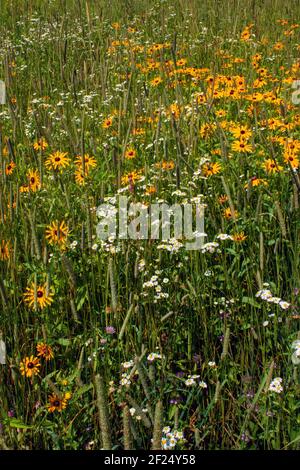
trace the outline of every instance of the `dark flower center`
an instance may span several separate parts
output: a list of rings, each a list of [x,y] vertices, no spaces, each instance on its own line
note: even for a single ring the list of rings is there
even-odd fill
[[[28,370],[29,369],[33,369],[34,368],[34,364],[31,362],[30,361],[27,365]]]
[[[43,297],[43,291],[39,290],[37,292],[37,297],[39,298]]]

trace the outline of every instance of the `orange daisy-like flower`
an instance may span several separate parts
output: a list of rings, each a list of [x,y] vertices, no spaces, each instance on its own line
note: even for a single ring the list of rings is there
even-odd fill
[[[159,77],[156,77],[150,81],[151,86],[157,87],[155,86],[157,86],[162,82],[162,78],[158,76]]]
[[[36,151],[43,150],[41,151],[45,150],[48,146],[48,143],[43,137],[34,142],[33,146]]]
[[[284,49],[284,44],[282,42],[278,42],[274,44],[273,49],[277,51],[279,51],[283,49]]]
[[[227,202],[228,200],[228,196],[226,195],[222,195],[220,196],[219,196],[218,200],[220,204],[223,204]]]
[[[113,122],[113,117],[109,117],[107,118],[103,121],[102,126],[105,130],[106,129],[112,126]]]
[[[63,220],[60,224],[58,221],[55,221],[46,227],[46,238],[51,245],[55,245],[56,244],[62,247],[64,247],[66,243],[69,231],[68,227],[64,221]]]
[[[246,42],[250,40],[251,36],[251,33],[252,25],[248,25],[250,26],[246,26],[242,32],[240,37],[241,41],[242,41]]]
[[[128,148],[125,152],[125,159],[131,160],[129,159],[134,159],[136,155],[136,153],[135,149],[131,148]]]
[[[43,309],[48,306],[53,302],[53,292],[47,292],[47,288],[46,284],[38,286],[36,286],[36,288],[34,283],[32,283],[31,287],[27,287],[26,292],[22,295],[24,295],[24,301],[28,304],[30,308],[34,308],[35,304],[35,300],[36,300],[36,304],[39,308]]]
[[[23,192],[27,192],[30,191],[35,192],[39,189],[41,188],[41,184],[39,175],[37,171],[35,170],[30,170],[27,175],[28,181],[29,181],[28,185],[23,186],[24,190]],[[21,189],[20,187],[20,191],[22,192]]]
[[[261,93],[257,92],[246,96],[246,100],[247,99],[252,102],[255,103],[257,103],[263,100],[264,99],[264,95]]]
[[[145,129],[143,128],[134,128],[132,132],[132,135],[138,136],[140,135],[144,135],[145,133]]]
[[[262,165],[266,172],[271,174],[276,173],[277,173],[283,170],[283,167],[277,164],[277,162],[273,159],[266,159]]]
[[[90,168],[93,168],[97,166],[97,164],[96,160],[93,156],[89,156],[89,154],[85,154],[84,157],[84,161],[85,171],[89,171]],[[76,158],[75,163],[78,168],[83,168],[83,160],[81,155],[78,155]]]
[[[38,375],[41,365],[38,357],[34,357],[32,354],[30,357],[25,357],[20,363],[20,370],[22,375],[30,378],[36,375]]]
[[[146,188],[145,194],[149,196],[150,195],[155,194],[157,191],[155,186],[150,186]]]
[[[236,140],[232,145],[232,151],[234,151],[242,153],[249,153],[253,151],[251,144],[250,144],[243,140]]]
[[[1,261],[5,261],[9,259],[10,251],[10,244],[4,240],[2,240],[0,244],[0,259]]]
[[[62,410],[66,408],[67,404],[67,401],[65,397],[63,396],[59,396],[55,394],[53,394],[49,396],[49,402],[47,406],[49,412],[53,413],[54,411],[62,412]]]
[[[199,132],[202,138],[206,139],[207,138],[213,134],[213,133],[216,129],[216,125],[208,123],[204,124],[203,124],[200,129]]]
[[[224,209],[223,213],[224,217],[228,220],[235,218],[233,217],[237,218],[238,216],[238,211],[235,210],[234,213],[234,217],[233,215],[230,207],[229,207],[225,209]]]
[[[244,188],[247,189],[252,186],[252,187],[256,187],[262,185],[268,185],[267,181],[266,181],[263,179],[259,178],[255,176],[251,178],[249,182],[245,183]]]
[[[82,167],[79,167],[75,172],[75,182],[79,185],[84,185],[86,180],[87,175],[88,177],[88,173],[86,170],[84,174]]]
[[[294,169],[298,168],[299,166],[299,161],[298,157],[294,155],[291,152],[290,154],[286,153],[284,156],[284,158],[285,162],[289,164]]]
[[[247,126],[243,126],[232,126],[230,129],[230,131],[236,139],[242,140],[246,140],[250,138],[252,134],[252,132]]]
[[[180,108],[177,103],[172,103],[170,106],[169,112],[175,119],[179,119],[180,113],[181,112]]]
[[[162,168],[164,170],[171,170],[175,168],[175,164],[173,160],[168,161],[162,160],[164,161],[155,164],[156,167],[158,168]]]
[[[232,235],[232,237],[235,242],[240,242],[238,243],[245,241],[247,237],[244,233],[243,231],[241,232],[239,232]]]
[[[215,162],[216,163],[205,163],[202,168],[202,171],[204,175],[206,177],[218,174],[221,170],[221,166],[219,163]]]
[[[37,356],[39,356],[45,358],[47,362],[48,361],[51,360],[54,356],[53,350],[52,350],[51,346],[48,345],[44,343],[38,343],[37,347],[36,347],[38,354],[37,352]]]
[[[13,173],[14,169],[16,166],[16,164],[12,161],[7,165],[6,166],[5,171],[6,175],[11,175]]]
[[[141,179],[142,175],[141,176],[141,171],[133,171],[124,175],[121,179],[121,184],[124,185],[132,184],[137,181]]]
[[[70,165],[70,160],[67,156],[68,152],[63,152],[57,151],[52,154],[50,154],[48,158],[45,162],[45,166],[49,169],[51,170],[55,170],[62,169]]]

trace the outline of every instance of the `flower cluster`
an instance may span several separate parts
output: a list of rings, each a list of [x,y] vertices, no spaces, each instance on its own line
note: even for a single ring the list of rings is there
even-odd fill
[[[269,289],[261,289],[256,293],[256,297],[266,301],[270,303],[276,304],[278,305],[284,310],[288,309],[290,306],[291,305],[287,302],[278,297],[274,297]],[[268,287],[268,284],[264,284],[265,287]]]
[[[149,293],[149,289],[153,289],[154,291],[154,301],[156,304],[157,300],[166,299],[170,296],[169,295],[168,293],[163,291],[162,289],[163,289],[162,285],[166,285],[169,283],[169,279],[165,277],[161,280],[161,284],[158,282],[160,282],[159,277],[161,273],[161,271],[157,270],[155,275],[151,276],[150,280],[143,283],[143,289],[144,289],[142,293],[143,297],[148,297]]]
[[[280,393],[283,391],[282,380],[282,378],[278,377],[273,379],[269,386],[269,391],[274,392],[279,394]]]
[[[181,431],[176,431],[178,430],[171,431],[171,428],[168,426],[162,429],[163,436],[161,442],[163,451],[164,450],[171,450],[175,448],[177,443],[182,443],[185,441],[183,432]]]
[[[300,364],[300,340],[295,340],[292,344],[291,346],[294,351],[292,355],[292,361],[294,365],[296,365]]]
[[[200,375],[188,375],[188,379],[185,380],[185,385],[189,387],[196,385],[197,385],[197,381],[196,380],[200,378]],[[198,383],[199,387],[203,389],[207,388],[207,386],[206,382],[202,381],[199,381]]]

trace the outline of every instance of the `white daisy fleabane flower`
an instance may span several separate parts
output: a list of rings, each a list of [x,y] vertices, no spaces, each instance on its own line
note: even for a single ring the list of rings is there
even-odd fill
[[[280,394],[283,390],[282,382],[282,378],[279,377],[275,377],[270,384],[269,389],[269,391],[274,392]]]

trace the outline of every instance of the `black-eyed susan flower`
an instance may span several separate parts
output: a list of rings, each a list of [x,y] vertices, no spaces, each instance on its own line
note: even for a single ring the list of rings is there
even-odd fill
[[[10,244],[4,240],[2,240],[0,244],[0,260],[3,261],[4,261],[9,259],[10,251]]]
[[[113,122],[113,117],[109,117],[105,119],[104,120],[102,124],[102,126],[105,130],[106,129],[112,126]]]
[[[62,410],[66,408],[67,404],[67,401],[64,395],[60,396],[59,396],[55,394],[51,394],[48,399],[49,401],[47,405],[48,411],[51,413],[56,412],[54,411],[62,412]]]
[[[34,142],[33,146],[34,150],[38,151],[40,150],[44,151],[48,146],[48,144],[46,140],[42,137]]]
[[[234,141],[231,148],[232,148],[232,151],[234,151],[242,153],[248,153],[252,152],[252,145],[243,140],[237,140],[235,141]]]
[[[97,165],[96,159],[88,154],[85,154],[84,157],[84,163],[85,171],[89,171],[91,167],[92,168],[96,167]],[[75,163],[78,168],[83,168],[83,159],[81,155],[78,155],[76,158]]]
[[[213,163],[207,162],[209,163],[205,163],[202,168],[203,175],[206,177],[218,174],[221,170],[221,165],[217,162]]]
[[[79,185],[84,185],[87,177],[88,175],[88,173],[85,169],[85,172],[83,172],[82,166],[75,171],[75,182]]]
[[[48,345],[44,343],[38,343],[36,347],[37,351],[37,356],[42,357],[47,361],[51,360],[54,356],[53,350],[52,350],[51,346]]]
[[[39,175],[38,171],[34,170],[29,170],[29,171],[27,174],[28,181],[28,185],[26,186],[24,186],[24,188],[28,188],[27,191],[23,191],[25,192],[29,191],[36,192],[37,190],[41,188],[41,184]],[[21,187],[20,190],[21,192]]]
[[[218,109],[220,110],[216,110],[215,113],[216,117],[221,118],[225,117],[227,113],[224,109]]]
[[[230,207],[229,207],[225,209],[224,209],[223,213],[224,217],[228,220],[230,220],[234,218],[237,218],[239,214],[238,215],[238,211],[234,210],[234,215],[232,212]]]
[[[151,86],[155,87],[159,85],[162,81],[162,78],[159,76],[158,76],[154,78],[150,81]]]
[[[285,155],[284,153],[284,158],[285,162],[289,164],[294,169],[298,168],[299,166],[299,161],[298,157],[294,155],[291,152],[290,154],[286,153]]]
[[[173,103],[170,105],[169,112],[173,117],[175,120],[179,119],[181,111],[180,108],[177,103]]]
[[[47,226],[46,231],[46,238],[51,245],[58,245],[62,247],[64,247],[66,243],[69,232],[69,231],[68,227],[64,221],[63,221],[59,223],[58,221],[54,221],[49,225]]]
[[[252,133],[252,132],[248,127],[243,125],[239,126],[240,125],[235,125],[230,128],[230,131],[235,138],[235,139],[240,140],[247,140],[251,137]]]
[[[277,163],[274,159],[267,159],[263,162],[262,167],[264,168],[266,172],[271,174],[276,173],[277,173],[283,170],[283,167],[278,164]]]
[[[62,169],[70,165],[70,160],[67,156],[68,152],[63,152],[57,151],[52,154],[51,153],[45,162],[45,166],[49,169],[52,170],[57,170]]]
[[[26,291],[23,295],[24,297],[24,301],[28,304],[30,308],[34,308],[35,305],[41,309],[43,309],[48,306],[53,302],[53,295],[54,297],[53,291],[47,289],[47,284],[35,286],[32,282],[31,287],[26,287]]]
[[[164,170],[171,170],[175,168],[175,164],[173,160],[168,160],[170,161],[163,160],[163,161],[159,163],[159,162],[154,165],[158,168],[162,168]]]
[[[129,159],[127,160],[134,159],[136,156],[136,152],[134,148],[130,147],[126,149],[125,154],[125,159]]]
[[[141,176],[141,171],[132,171],[122,176],[121,180],[121,184],[124,185],[126,185],[131,184],[141,179],[142,175]]]
[[[240,37],[241,41],[246,42],[250,40],[251,36],[251,29],[247,26],[242,32]]]
[[[199,132],[202,138],[206,139],[207,138],[213,134],[213,133],[216,129],[216,125],[209,123],[204,123],[200,128]]]
[[[145,195],[149,196],[156,193],[157,191],[156,187],[152,185],[150,186],[148,186],[145,191]]]
[[[263,185],[267,186],[268,184],[266,180],[259,178],[255,176],[253,176],[246,184],[245,182],[244,189],[248,189],[250,187],[256,187],[262,185]]]
[[[239,232],[232,234],[232,238],[234,241],[239,243],[245,241],[247,237],[244,233],[243,231],[241,232]]]
[[[6,165],[5,170],[6,175],[8,176],[12,174],[16,165],[12,160],[10,163]]]
[[[20,363],[20,368],[21,374],[27,377],[32,377],[36,375],[38,375],[41,365],[38,357],[34,357],[32,354],[30,357],[25,357]]]

